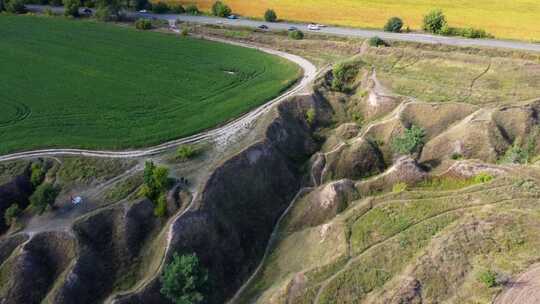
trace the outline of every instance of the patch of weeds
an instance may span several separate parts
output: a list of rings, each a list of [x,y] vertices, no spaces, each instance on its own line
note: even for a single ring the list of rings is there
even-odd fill
[[[113,188],[108,190],[105,194],[105,199],[111,203],[119,201],[127,197],[137,189],[143,182],[143,177],[142,173],[137,173],[116,184]]]
[[[498,286],[497,277],[497,273],[491,270],[487,270],[480,273],[479,272],[478,278],[479,282],[483,283],[487,288],[490,288]]]
[[[87,184],[95,180],[106,180],[117,176],[135,163],[133,162],[126,162],[118,160],[108,159],[86,158],[65,158],[58,172],[58,175],[61,181],[65,183],[78,182]]]
[[[201,151],[194,146],[192,145],[183,145],[179,147],[178,148],[176,152],[176,159],[180,161],[186,161],[192,159],[198,155]]]
[[[467,178],[467,179],[452,177],[432,177],[423,180],[414,186],[423,190],[442,191],[452,190],[456,190],[480,183],[474,179],[476,178]]]
[[[362,126],[364,121],[363,116],[361,113],[355,112],[352,114],[352,118],[355,123],[359,126]]]
[[[451,157],[452,160],[460,160],[464,159],[463,155],[459,153],[456,152],[452,154]]]
[[[425,132],[423,128],[413,125],[410,128],[406,129],[403,135],[395,137],[392,142],[392,147],[395,153],[402,154],[412,154],[420,150],[424,144],[425,140]]]
[[[392,190],[393,193],[399,193],[407,191],[408,187],[409,186],[405,183],[401,182],[393,185]]]
[[[483,172],[481,173],[480,173],[474,177],[474,182],[477,183],[486,183],[492,181],[494,178],[495,177],[487,173]]]
[[[311,108],[306,111],[305,116],[306,122],[307,122],[309,126],[313,126],[316,117],[316,113],[314,108]]]

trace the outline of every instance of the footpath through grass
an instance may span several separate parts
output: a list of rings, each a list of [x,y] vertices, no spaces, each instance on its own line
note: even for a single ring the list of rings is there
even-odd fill
[[[226,122],[277,96],[295,82],[301,73],[299,67],[284,59],[255,50],[208,41],[132,29],[108,24],[46,17],[2,15],[0,19],[0,72],[0,154],[37,148],[58,147],[101,149],[116,149],[146,146],[190,135]]]

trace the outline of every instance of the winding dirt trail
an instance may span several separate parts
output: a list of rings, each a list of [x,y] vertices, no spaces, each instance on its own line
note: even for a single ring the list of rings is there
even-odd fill
[[[45,149],[21,152],[10,154],[0,156],[0,162],[29,158],[64,155],[112,158],[133,158],[151,156],[183,144],[190,144],[213,139],[230,136],[270,110],[272,106],[281,102],[293,96],[305,94],[309,93],[308,89],[310,84],[315,78],[317,74],[317,68],[309,61],[299,56],[284,52],[267,48],[221,39],[206,37],[200,37],[205,39],[258,50],[266,53],[284,58],[297,64],[304,72],[303,76],[296,85],[278,97],[247,113],[222,126],[187,137],[171,141],[155,146],[143,149],[122,151],[95,150],[75,149]]]
[[[535,264],[528,269],[528,270],[512,280],[508,287],[495,299],[494,304],[533,304],[540,303],[540,264]]]

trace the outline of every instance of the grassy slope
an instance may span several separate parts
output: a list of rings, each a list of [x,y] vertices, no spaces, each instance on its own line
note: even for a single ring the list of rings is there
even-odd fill
[[[39,17],[0,16],[0,25],[2,31],[0,65],[0,101],[3,110],[0,114],[0,153],[43,147],[73,147],[117,149],[153,144],[195,133],[231,119],[276,96],[299,76],[299,68],[288,61],[253,50],[212,42],[136,30],[98,23]]]
[[[312,21],[333,24],[373,28],[381,28],[389,17],[397,15],[403,18],[406,24],[417,30],[421,27],[422,17],[428,11],[434,8],[442,8],[448,16],[449,23],[454,26],[483,28],[500,38],[508,38],[540,41],[540,21],[537,17],[540,12],[540,2],[533,0],[503,0],[499,1],[481,0],[474,1],[458,0],[409,0],[405,1],[391,0],[341,0],[337,1],[319,0],[296,1],[290,0],[262,0],[258,1],[242,0],[228,0],[227,3],[238,13],[250,16],[261,17],[267,8],[272,8],[276,10],[279,17],[287,20]],[[212,4],[214,0],[182,0],[183,3],[198,3],[202,8],[207,10]],[[168,2],[179,2],[174,0]]]

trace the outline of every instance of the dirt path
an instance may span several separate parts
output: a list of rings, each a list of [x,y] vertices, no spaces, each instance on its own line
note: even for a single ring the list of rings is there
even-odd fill
[[[211,40],[234,45],[249,48],[256,49],[269,54],[279,56],[295,63],[299,65],[304,72],[304,74],[297,84],[280,96],[272,100],[244,115],[222,126],[184,138],[164,143],[156,146],[138,150],[118,151],[74,149],[46,149],[22,152],[0,156],[0,162],[20,159],[64,155],[70,155],[92,157],[119,158],[134,158],[154,155],[183,144],[190,144],[223,137],[228,137],[252,122],[257,118],[266,113],[275,105],[293,96],[305,94],[309,94],[309,85],[315,78],[317,74],[317,68],[310,62],[302,57],[284,52],[262,47],[220,39],[204,37],[204,39]]]
[[[495,299],[494,304],[533,304],[540,303],[540,264],[536,264],[531,266],[528,270],[512,280],[506,289]]]

